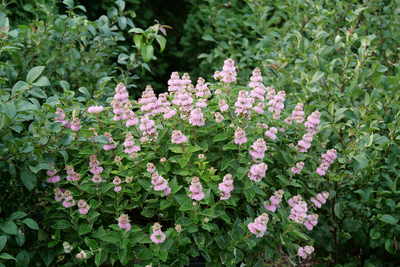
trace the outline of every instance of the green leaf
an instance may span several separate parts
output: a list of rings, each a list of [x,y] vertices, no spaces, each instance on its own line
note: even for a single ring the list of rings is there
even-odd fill
[[[17,219],[23,218],[27,216],[28,215],[24,212],[21,212],[17,211],[17,212],[12,213],[9,219],[11,221]]]
[[[167,261],[168,253],[166,250],[160,250],[159,253],[159,255],[162,261],[165,262]]]
[[[0,256],[1,259],[9,259],[12,260],[10,259],[16,260],[14,257],[7,253],[1,253]]]
[[[390,238],[388,239],[386,239],[385,246],[386,250],[391,254],[395,253],[393,252],[394,240]]]
[[[114,7],[110,7],[107,12],[107,15],[112,22],[118,15],[118,10]]]
[[[81,225],[79,229],[79,233],[77,234],[82,235],[84,235],[90,232],[91,230],[91,228],[89,226],[85,225]]]
[[[213,142],[216,142],[224,140],[228,138],[228,135],[224,134],[220,134],[218,135],[213,138]]]
[[[165,200],[161,200],[160,206],[160,210],[163,210],[170,206],[172,203],[169,201]]]
[[[122,30],[124,30],[127,26],[127,20],[125,16],[122,16],[118,17],[118,27]]]
[[[142,57],[143,61],[147,63],[148,62],[152,59],[154,53],[154,49],[152,45],[150,44],[144,44],[142,47]]]
[[[55,257],[53,250],[47,249],[43,249],[42,252],[42,258],[46,266],[49,266]]]
[[[137,256],[139,259],[144,260],[149,260],[153,258],[153,254],[151,250],[147,248],[143,249],[142,249]]]
[[[9,101],[11,102],[7,102],[2,105],[4,111],[9,119],[13,119],[16,115],[16,108],[13,101]]]
[[[253,188],[249,188],[249,189],[244,190],[244,193],[246,197],[247,201],[250,201],[248,202],[252,201],[256,193],[255,192]]]
[[[109,142],[108,138],[103,135],[99,135],[101,136],[97,136],[92,140],[102,144],[109,144]]]
[[[391,224],[396,225],[398,221],[399,220],[394,219],[391,215],[387,214],[384,214],[383,216],[379,218],[381,221]]]
[[[30,228],[34,230],[39,230],[39,226],[38,225],[33,219],[29,218],[26,219],[22,221],[22,222],[28,226]]]
[[[311,79],[311,83],[318,81],[323,78],[324,74],[324,72],[320,71],[316,72],[313,76],[312,81]]]
[[[59,221],[55,224],[51,226],[54,229],[65,229],[70,227],[71,225],[68,221],[64,220],[61,220]]]
[[[27,82],[28,84],[32,84],[41,74],[43,71],[45,67],[43,66],[38,66],[33,68],[28,72],[27,77]]]
[[[90,100],[91,98],[91,96],[89,92],[86,87],[81,87],[78,89],[81,93],[85,94],[87,100]]]
[[[85,243],[90,249],[94,250],[98,248],[98,245],[96,241],[92,239],[90,239],[86,237],[85,238]]]
[[[34,172],[35,173],[36,173],[43,169],[48,170],[52,170],[51,166],[47,163],[41,163],[35,166],[36,167],[29,166],[30,170]]]
[[[370,237],[373,239],[379,239],[381,236],[381,234],[377,229],[373,228],[370,230]]]
[[[5,236],[0,236],[0,253],[5,246],[7,242],[7,237]]]
[[[256,247],[256,243],[252,240],[247,238],[243,240],[248,244],[248,245],[251,250],[255,245]]]
[[[112,34],[110,27],[108,25],[104,25],[99,27],[103,32],[106,36],[108,38],[109,38],[113,35]]]
[[[362,169],[368,166],[368,160],[365,155],[364,153],[361,153],[353,157],[356,161],[360,163],[360,169]]]
[[[49,106],[54,106],[59,104],[61,103],[58,98],[52,96],[50,97],[46,100],[46,104],[51,105]]]
[[[238,149],[236,145],[232,143],[227,143],[229,144],[224,145],[222,149],[225,150],[236,150]]]
[[[105,251],[102,250],[98,252],[95,257],[95,262],[96,266],[99,266],[104,263],[107,259],[108,255]]]
[[[28,267],[30,262],[30,257],[29,253],[25,250],[21,251],[20,251],[16,257],[17,263],[16,261],[15,267]]]
[[[206,35],[202,36],[202,38],[203,40],[216,42],[216,40],[210,35]]]
[[[165,50],[166,44],[166,40],[163,36],[159,35],[156,35],[155,37],[160,46],[160,52],[163,52],[164,48]]]
[[[2,222],[4,223],[0,224],[0,230],[8,234],[17,235],[18,230],[17,226],[14,222],[10,221],[6,221],[8,222]]]
[[[101,237],[102,240],[108,242],[115,243],[119,242],[119,236],[116,232],[112,232],[110,233],[109,233]]]
[[[135,46],[139,49],[141,48],[143,39],[143,35],[139,34],[137,36],[136,34],[133,38]]]
[[[28,83],[27,83],[23,81],[18,81],[13,87],[11,92],[13,92],[10,94],[14,95],[19,93],[25,90],[26,89],[30,88],[29,87]]]

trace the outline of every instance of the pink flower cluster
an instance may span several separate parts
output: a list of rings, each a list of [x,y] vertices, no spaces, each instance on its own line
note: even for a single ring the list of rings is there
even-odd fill
[[[140,127],[139,127],[143,134],[143,139],[141,139],[141,142],[145,142],[155,140],[157,140],[158,134],[155,127],[155,121],[150,119],[148,119],[150,118],[145,116],[141,118],[141,122]]]
[[[120,222],[118,224],[121,229],[125,229],[125,233],[129,231],[131,228],[131,223],[130,225],[129,220],[127,216],[128,215],[123,214],[119,217],[118,221]]]
[[[263,78],[262,78],[260,69],[257,67],[253,70],[252,74],[252,78],[251,76],[249,86],[251,88],[256,88],[263,84],[262,83]],[[261,101],[263,101],[262,99]],[[265,91],[264,92],[265,94]]]
[[[168,91],[170,92],[170,96],[171,95],[176,92],[182,89],[182,81],[180,79],[178,72],[172,72],[172,73],[169,80],[168,81]]]
[[[57,108],[55,113],[60,116],[60,118],[56,117],[55,120],[55,122],[62,122],[62,123],[65,127],[66,128],[70,128],[70,124],[68,124],[68,120],[65,119],[66,116],[63,110],[64,109],[58,108]]]
[[[221,72],[217,71],[214,74],[214,79],[216,80],[220,80],[226,83],[231,83],[235,81],[236,81],[236,75],[237,77],[236,69],[234,65],[234,61],[230,58],[224,61],[224,63],[223,69]]]
[[[103,107],[101,106],[93,106],[88,108],[88,112],[91,114],[98,114],[102,112],[103,111]]]
[[[168,185],[168,182],[160,175],[156,171],[152,173],[152,178],[151,182],[153,186],[155,191],[163,191],[164,193],[163,197],[164,196],[166,196],[171,193],[171,189]]]
[[[96,155],[91,155],[90,157],[90,161],[89,165],[92,169],[89,171],[94,175],[92,179],[93,182],[96,183],[100,183],[102,180],[102,178],[100,174],[103,172],[103,168],[99,166],[99,162],[96,157]]]
[[[129,94],[128,94],[125,86],[123,83],[119,83],[115,89],[115,94],[113,99],[111,103],[110,103],[113,108],[113,112],[115,116],[113,118],[114,121],[124,120],[124,112],[123,108],[125,103],[129,101],[128,100]]]
[[[205,84],[205,80],[201,77],[199,77],[197,81],[196,90],[196,97],[207,97],[211,95],[211,93],[209,89],[208,88],[207,84]]]
[[[85,201],[81,199],[78,203],[79,211],[80,214],[87,214],[90,208],[88,205]]]
[[[263,114],[264,113],[265,105],[264,103],[260,102],[258,103],[257,104],[254,108],[253,106],[253,109],[254,111],[259,114]]]
[[[324,205],[329,197],[329,193],[325,191],[324,191],[321,193],[317,194],[316,199],[312,197],[311,199],[310,197],[311,202],[318,208],[321,208],[323,203]]]
[[[202,186],[200,183],[200,179],[197,177],[193,177],[191,184],[189,188],[191,194],[188,196],[194,200],[195,200],[199,201],[203,199],[205,195],[203,191],[202,193]]]
[[[332,150],[328,150],[327,153],[323,154],[322,156],[322,160],[319,161],[322,161],[321,165],[317,168],[316,172],[321,176],[324,176],[330,165],[333,164],[334,161],[337,157],[337,151],[334,149],[330,149]]]
[[[258,140],[254,142],[252,146],[251,147],[255,150],[250,150],[249,152],[253,159],[254,160],[258,159],[262,160],[265,156],[265,153],[267,149],[266,142],[261,138],[258,139]]]
[[[181,131],[175,130],[172,133],[172,137],[171,142],[174,143],[178,144],[185,143],[187,141],[187,137],[183,135]]]
[[[51,177],[47,178],[47,182],[55,184],[56,183],[60,182],[60,176],[56,175],[57,171],[58,172],[55,168],[53,164],[49,163],[49,164],[52,169],[51,171],[49,170],[47,171],[47,175]]]
[[[207,99],[203,98],[201,98],[201,100],[200,98],[196,104],[196,107],[201,108],[206,108],[207,106]]]
[[[140,147],[139,146],[135,146],[135,142],[133,137],[131,133],[127,133],[129,134],[126,134],[124,144],[125,150],[123,151],[127,154],[133,154],[131,153],[136,152],[140,151]]]
[[[313,227],[317,225],[319,216],[318,214],[311,214],[313,215],[308,215],[304,222],[304,226],[308,229],[307,230],[311,231],[313,228]]]
[[[307,150],[311,147],[311,143],[313,140],[313,134],[311,133],[306,133],[305,135],[304,133],[302,140],[299,141],[297,147],[296,147],[298,151],[303,153],[308,151]]]
[[[264,163],[258,163],[260,164],[256,164],[252,165],[248,174],[249,179],[256,182],[260,182],[265,175],[268,168],[268,166]]]
[[[224,117],[220,114],[222,113],[216,112],[215,115],[215,119],[217,123],[219,123],[223,121],[224,119]]]
[[[184,73],[182,77],[181,82],[182,86],[186,87],[187,86],[191,85],[191,82],[190,77],[188,73]]]
[[[271,140],[275,140],[276,139],[276,135],[278,131],[275,127],[271,127],[270,129],[265,132],[265,135],[271,139]]]
[[[161,225],[159,223],[155,223],[153,227],[153,233],[150,237],[153,243],[158,244],[165,242],[166,236],[161,230]]]
[[[237,116],[242,116],[250,118],[251,110],[253,106],[252,106],[254,102],[254,99],[249,96],[248,92],[241,90],[239,93],[237,101],[235,104],[236,108],[235,112]]]
[[[63,203],[61,204],[66,208],[67,208],[71,207],[75,205],[75,200],[73,198],[71,191],[67,190],[65,190],[63,195],[64,199]]]
[[[61,202],[64,197],[64,195],[62,191],[58,188],[55,188],[54,191],[55,196],[55,200],[58,202]]]
[[[104,136],[106,136],[108,138],[109,144],[104,145],[103,148],[106,151],[113,149],[115,149],[117,145],[117,144],[113,139],[110,133],[106,132],[105,131]]]
[[[114,190],[116,192],[118,192],[122,190],[122,186],[120,186],[121,182],[122,182],[120,178],[117,176],[115,176],[113,180],[113,184],[115,185]]]
[[[292,112],[291,120],[295,120],[298,123],[303,123],[304,121],[304,115],[305,115],[303,110],[304,106],[302,103],[297,103],[296,107],[295,108]],[[289,124],[291,124],[290,122]]]
[[[239,144],[239,145],[243,144],[247,142],[246,134],[244,130],[243,129],[239,127],[235,132],[235,141],[234,139],[235,144]]]
[[[218,187],[221,192],[220,194],[221,198],[221,200],[226,200],[230,198],[231,196],[231,191],[234,189],[233,184],[232,174],[228,174],[224,176],[223,181],[223,182],[219,184],[219,187]]]
[[[288,204],[292,207],[291,212],[291,213],[289,216],[289,218],[297,223],[303,223],[307,216],[307,210],[308,212],[307,203],[304,201],[302,201],[302,197],[299,195],[297,196],[295,196],[288,200]]]
[[[264,213],[263,214],[256,218],[254,222],[248,224],[248,228],[250,231],[252,233],[256,235],[256,237],[262,237],[267,228],[267,224],[269,220],[268,215],[269,214]]]
[[[300,247],[298,250],[298,255],[304,259],[305,259],[314,252],[314,247],[310,246],[306,246],[303,248],[304,247]]]
[[[311,115],[307,117],[307,121],[304,124],[306,128],[307,132],[312,133],[310,134],[315,135],[319,129],[320,127],[320,112],[318,111],[316,111],[311,114]]]
[[[229,108],[229,107],[225,100],[224,99],[220,99],[219,101],[219,105],[221,112],[227,111]]]
[[[70,166],[67,165],[66,167],[67,177],[67,181],[73,181],[78,182],[81,178],[80,174],[74,171],[74,169]]]
[[[302,162],[298,162],[297,164],[296,162],[296,167],[292,167],[291,170],[292,173],[295,174],[300,174],[301,171],[304,166],[304,163]]]
[[[280,91],[279,93],[272,98],[270,99],[268,104],[270,106],[268,110],[274,113],[272,118],[276,120],[280,118],[280,115],[281,111],[284,107],[284,102],[286,94],[284,91]]]
[[[201,108],[197,108],[193,110],[190,113],[189,123],[194,126],[196,125],[199,126],[204,126],[205,122],[205,119],[204,121],[203,116],[204,116],[201,110]]]
[[[142,93],[142,97],[138,99],[138,103],[141,107],[141,111],[146,112],[148,112],[144,114],[145,117],[156,114],[154,111],[160,111],[158,108],[161,103],[161,101],[159,101],[154,93],[153,89],[151,85],[147,85],[145,89]]]
[[[73,119],[71,125],[71,130],[76,132],[80,130],[81,129],[79,117],[78,119],[77,117]]]
[[[174,116],[176,115],[176,111],[171,109],[171,108],[167,106],[168,107],[164,107],[163,111],[164,115],[163,114],[165,120],[170,119]]]
[[[193,108],[193,99],[189,93],[184,89],[182,89],[174,93],[174,98],[172,101],[173,104],[178,107],[178,110],[183,113],[187,113],[191,111]]]
[[[268,210],[272,212],[275,212],[277,208],[280,208],[280,203],[282,200],[282,199],[284,192],[283,190],[278,190],[280,191],[275,191],[273,196],[270,197],[269,201],[264,202],[264,207]]]

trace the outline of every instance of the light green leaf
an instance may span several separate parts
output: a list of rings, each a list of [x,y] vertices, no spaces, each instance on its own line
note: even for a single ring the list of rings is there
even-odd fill
[[[23,81],[19,81],[13,86],[12,91],[12,95],[14,95],[23,91],[24,90],[29,88],[29,87],[28,83],[27,83]]]
[[[27,82],[28,84],[32,84],[41,74],[43,71],[45,67],[43,66],[38,66],[33,68],[28,72],[27,77]]]
[[[166,45],[166,41],[165,37],[164,37],[160,35],[156,35],[155,37],[160,46],[160,52],[163,52],[164,48],[165,50]]]
[[[154,53],[154,49],[152,45],[151,44],[147,44],[142,46],[142,57],[143,61],[147,63],[148,62],[152,59]]]
[[[38,225],[33,219],[28,218],[22,221],[22,222],[28,226],[30,228],[35,230],[39,230],[39,226]]]

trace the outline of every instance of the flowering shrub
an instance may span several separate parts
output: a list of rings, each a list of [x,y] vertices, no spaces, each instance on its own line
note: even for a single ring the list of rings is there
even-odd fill
[[[276,262],[297,260],[308,257],[314,251],[313,240],[307,235],[318,222],[318,209],[329,200],[329,193],[321,186],[310,190],[307,185],[314,182],[317,176],[325,176],[337,156],[335,149],[327,150],[319,133],[322,124],[318,110],[306,117],[302,104],[285,97],[286,93],[264,85],[258,68],[249,79],[250,87],[234,86],[236,74],[233,60],[227,59],[221,72],[215,73],[215,78],[222,81],[211,85],[199,77],[197,86],[192,85],[188,73],[181,78],[174,72],[169,81],[169,93],[162,94],[157,98],[149,85],[138,101],[131,101],[124,84],[118,84],[114,95],[104,107],[95,104],[73,118],[65,105],[59,105],[53,122],[64,128],[54,138],[73,137],[71,144],[75,145],[64,164],[55,158],[49,159],[50,168],[46,182],[47,194],[40,198],[49,202],[45,222],[54,239],[47,247],[54,248],[64,266],[93,262],[98,266],[105,262],[113,264],[118,261],[135,266],[187,266],[190,257],[203,256],[210,266],[232,266],[243,261],[249,266],[263,266],[259,254],[264,253]],[[281,261],[281,249],[291,257]],[[64,120],[77,127],[72,128]]]

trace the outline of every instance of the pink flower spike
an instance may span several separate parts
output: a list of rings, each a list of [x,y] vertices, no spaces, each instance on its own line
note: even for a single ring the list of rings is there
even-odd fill
[[[153,233],[150,237],[153,243],[158,244],[165,242],[166,236],[161,230],[161,225],[159,223],[155,223],[153,227]]]
[[[118,224],[121,229],[125,229],[125,232],[128,232],[131,228],[131,223],[130,225],[129,220],[127,216],[128,215],[123,214],[119,217],[118,221],[120,222]]]

